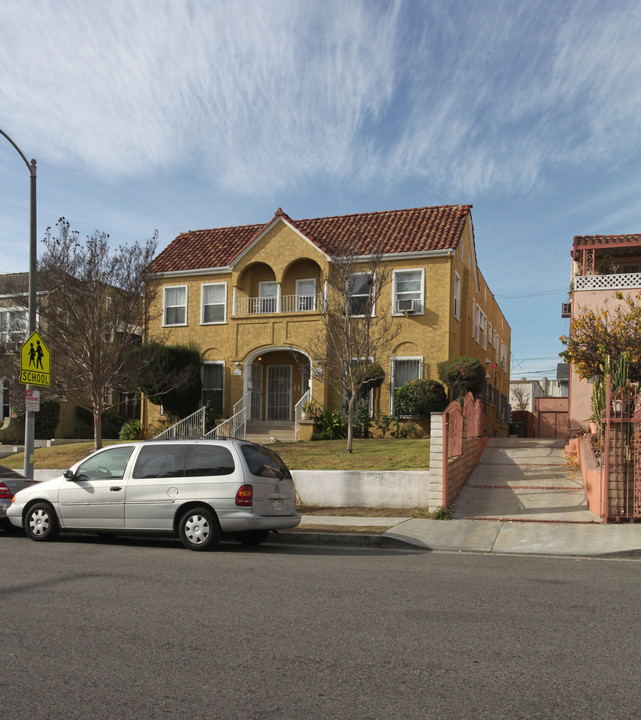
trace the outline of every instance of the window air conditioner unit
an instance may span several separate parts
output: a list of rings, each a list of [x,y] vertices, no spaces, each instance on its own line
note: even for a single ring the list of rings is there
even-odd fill
[[[409,314],[417,312],[418,307],[418,300],[414,299],[399,299],[396,301],[397,311],[399,313]]]
[[[562,303],[562,318],[569,318],[571,317],[571,313],[572,303],[570,302],[566,302]]]

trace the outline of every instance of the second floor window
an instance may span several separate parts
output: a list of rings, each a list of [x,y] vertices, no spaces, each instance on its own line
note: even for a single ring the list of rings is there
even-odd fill
[[[374,289],[373,285],[374,281],[373,276],[369,273],[359,273],[353,275],[350,279],[350,311],[352,316],[365,316],[374,314]]]
[[[455,271],[454,278],[454,287],[453,310],[453,314],[456,319],[460,319],[460,313],[461,291],[461,283],[460,276]]]
[[[13,310],[0,310],[0,344],[7,345],[13,345],[20,344],[25,341],[27,334],[27,311],[22,309],[17,309]]]
[[[224,323],[226,319],[226,287],[225,283],[218,283],[214,284],[202,285],[202,317],[201,321],[203,324],[214,323]]]
[[[163,317],[163,324],[167,326],[176,325],[186,325],[187,297],[187,286],[176,286],[174,287],[168,287],[164,288]]]
[[[419,313],[423,311],[423,270],[404,270],[394,272],[394,313],[403,313],[408,312]]]

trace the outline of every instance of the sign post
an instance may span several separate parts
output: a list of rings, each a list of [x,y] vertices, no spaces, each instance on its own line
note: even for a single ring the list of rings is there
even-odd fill
[[[50,352],[38,332],[34,331],[22,346],[20,353],[20,368],[19,383],[27,385],[25,400],[26,404],[25,423],[25,451],[24,474],[28,479],[33,479],[33,458],[34,444],[35,412],[39,410],[39,397],[40,391],[32,389],[34,385],[45,386],[50,386],[51,380],[51,363]],[[37,408],[35,408],[34,392],[37,396]]]

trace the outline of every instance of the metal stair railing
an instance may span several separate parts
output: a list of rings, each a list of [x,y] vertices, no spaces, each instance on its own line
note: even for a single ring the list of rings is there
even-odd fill
[[[305,403],[311,400],[311,389],[308,389],[296,404],[294,411],[294,436],[297,441],[298,437],[299,426],[302,415],[302,408]]]
[[[240,439],[245,439],[246,435],[246,428],[248,413],[247,407],[242,407],[239,411],[204,435],[205,438],[223,438],[221,437]]]
[[[205,408],[202,407],[192,414],[176,423],[161,433],[154,437],[154,439],[179,438],[187,439],[192,438],[201,437],[205,435]]]

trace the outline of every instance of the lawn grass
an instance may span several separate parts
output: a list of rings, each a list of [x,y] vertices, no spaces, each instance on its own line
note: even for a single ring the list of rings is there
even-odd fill
[[[353,439],[353,453],[347,454],[345,440],[316,441],[293,443],[278,443],[271,446],[283,459],[291,470],[429,470],[430,439],[377,439]]]
[[[72,443],[34,449],[34,469],[66,469],[93,452],[94,448],[93,440],[84,442]],[[24,467],[24,453],[20,452],[0,458],[1,465],[19,470]],[[117,440],[104,440],[102,445],[114,444]]]
[[[270,445],[283,459],[291,470],[429,470],[429,439],[354,439],[353,444],[353,451],[350,455],[346,451],[346,440],[316,441],[289,443],[275,443]],[[89,454],[93,451],[93,442],[80,442],[44,448],[37,448],[34,453],[34,469],[66,469]],[[19,469],[24,466],[24,453],[16,453],[0,459],[0,464],[13,468]],[[103,441],[106,445],[117,441]]]

